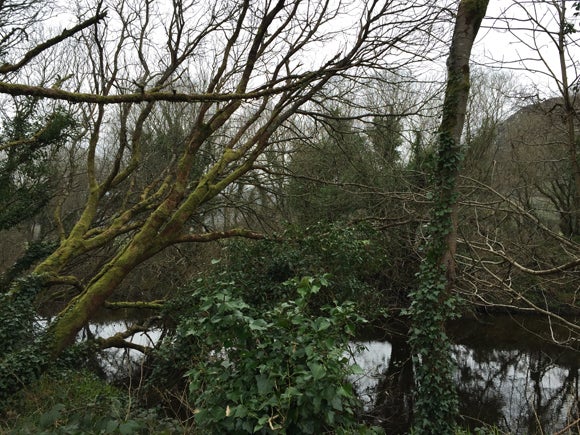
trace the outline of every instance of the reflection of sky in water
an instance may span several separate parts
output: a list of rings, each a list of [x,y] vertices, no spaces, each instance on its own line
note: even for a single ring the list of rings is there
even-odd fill
[[[541,422],[545,433],[551,433],[561,429],[566,421],[570,421],[569,414],[575,404],[575,399],[578,394],[578,384],[566,385],[567,378],[578,376],[569,369],[559,366],[546,354],[537,351],[532,353],[518,350],[494,350],[485,355],[485,360],[473,350],[461,345],[454,346],[455,356],[459,369],[456,379],[460,389],[468,392],[475,391],[481,394],[481,402],[497,397],[501,406],[501,413],[504,417],[504,421],[497,422],[502,428],[513,433],[528,433],[530,426],[534,427],[537,421]],[[567,392],[566,387],[570,388]]]
[[[367,411],[375,401],[378,383],[387,369],[392,349],[391,343],[384,341],[367,341],[365,342],[358,342],[350,344],[350,353],[353,360],[364,372],[362,375],[353,375],[351,378],[356,390],[364,404]]]
[[[102,352],[101,364],[105,373],[112,378],[118,377],[126,373],[134,367],[139,364],[143,357],[142,353],[134,349],[127,349],[109,348]],[[126,331],[132,325],[128,322],[111,321],[113,322],[89,324],[90,330],[88,335],[86,329],[79,332],[78,338],[81,340],[87,339],[87,335],[104,338],[110,337],[120,332]],[[153,346],[159,339],[162,332],[158,329],[154,329],[146,333],[142,332],[138,332],[130,337],[125,339],[125,341],[145,346]]]
[[[111,379],[115,379],[127,374],[130,370],[141,362],[143,358],[143,354],[135,349],[126,349],[111,348],[101,351],[100,365],[106,375]],[[131,322],[121,321],[111,321],[107,322],[101,322],[91,323],[77,334],[77,340],[83,341],[90,337],[97,338],[108,338],[118,333],[127,331],[131,325]],[[142,332],[137,332],[132,336],[125,339],[125,341],[145,346],[152,346],[160,339],[161,331],[156,328],[146,333]],[[36,318],[35,326],[39,331],[47,327],[48,321],[44,318]]]
[[[515,434],[528,434],[537,421],[541,421],[545,433],[552,433],[564,428],[565,422],[575,420],[569,414],[577,405],[578,391],[578,374],[557,364],[549,355],[536,349],[532,352],[523,350],[473,349],[464,345],[453,345],[454,357],[458,365],[456,380],[462,398],[466,397],[485,413],[485,407],[491,407],[500,414],[500,420],[491,422]],[[351,343],[349,352],[352,359],[363,370],[363,374],[353,375],[351,379],[367,410],[371,410],[376,401],[379,384],[388,369],[393,349],[389,341],[365,341]],[[103,351],[102,365],[106,373],[113,378],[125,374],[142,360],[142,355],[137,349],[112,349]],[[80,332],[78,338],[83,340],[90,336],[105,338],[127,330],[131,322],[112,321],[92,324]],[[161,330],[154,330],[147,333],[138,332],[125,341],[152,347],[159,339]],[[44,328],[47,322],[39,319],[38,328]],[[564,388],[568,380],[568,391]]]
[[[515,434],[528,434],[531,427],[535,427],[537,420],[541,421],[545,433],[552,433],[563,428],[566,422],[571,420],[569,413],[573,409],[578,392],[578,383],[573,383],[572,388],[565,392],[566,379],[572,375],[569,369],[559,366],[546,355],[539,352],[532,353],[518,350],[492,350],[488,352],[477,352],[463,345],[454,345],[453,349],[458,367],[456,378],[459,389],[469,396],[479,408],[486,406],[497,406],[501,419],[492,423]],[[376,402],[378,383],[387,370],[393,346],[389,342],[369,341],[354,343],[351,353],[354,360],[365,372],[353,379],[357,391],[361,396],[367,410]],[[361,350],[353,350],[360,345],[365,347]]]

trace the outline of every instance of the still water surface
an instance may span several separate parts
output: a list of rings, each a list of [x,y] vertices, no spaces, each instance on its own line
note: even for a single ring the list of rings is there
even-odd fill
[[[457,366],[455,377],[460,400],[460,411],[463,417],[462,425],[474,428],[486,423],[513,434],[556,434],[578,418],[580,413],[579,386],[580,352],[569,347],[552,345],[541,336],[550,331],[549,324],[536,317],[494,316],[476,320],[462,320],[450,326],[450,334],[454,340],[453,353]],[[409,349],[404,339],[395,335],[386,336],[382,333],[376,337],[352,343],[353,358],[365,373],[353,380],[365,406],[365,410],[371,420],[385,428],[388,434],[407,433],[411,419],[413,375]],[[140,355],[137,351],[110,351],[103,359],[104,370],[114,377],[127,368],[129,361],[138,362]],[[126,329],[126,321],[103,320],[90,326],[90,334],[105,337]],[[133,342],[152,346],[159,338],[159,330],[146,334],[135,334]],[[560,338],[566,339],[566,331],[552,331]]]
[[[515,434],[556,434],[578,419],[580,413],[579,388],[580,352],[569,347],[553,345],[546,340],[553,335],[561,339],[569,338],[565,330],[554,330],[542,319],[528,316],[523,317],[496,316],[477,320],[462,320],[450,326],[449,332],[453,339],[453,357],[457,364],[455,379],[459,396],[463,426],[473,428],[486,424],[495,425],[503,431]],[[376,422],[386,428],[389,434],[406,433],[410,426],[412,403],[413,372],[410,360],[410,351],[404,339],[386,339],[364,341],[365,351],[355,353],[355,359],[368,375],[359,378],[356,384],[367,409]],[[574,433],[578,433],[578,425],[574,425]]]

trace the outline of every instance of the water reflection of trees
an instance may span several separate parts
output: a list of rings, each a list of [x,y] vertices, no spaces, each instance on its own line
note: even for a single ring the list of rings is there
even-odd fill
[[[578,364],[566,365],[555,355],[548,354],[541,350],[514,350],[480,349],[476,352],[464,346],[457,346],[455,352],[459,368],[457,378],[458,391],[461,401],[461,412],[465,417],[467,426],[478,427],[482,422],[495,425],[513,434],[554,433],[571,421],[577,412],[578,396]]]
[[[392,341],[392,346],[391,357],[387,368],[382,378],[377,387],[377,392],[374,409],[372,414],[376,423],[387,429],[389,434],[398,434],[407,433],[412,419],[412,390],[414,381],[410,347],[406,341],[401,339]]]
[[[504,382],[507,375],[507,369],[513,361],[504,355],[494,355],[494,358],[480,358],[481,354],[476,356],[476,352],[462,346],[456,346],[455,351],[455,357],[458,367],[457,384],[461,415],[466,419],[465,425],[472,427],[477,427],[483,422],[490,424],[500,425],[504,417],[501,410],[505,405],[505,401],[498,388],[498,383]],[[470,364],[470,362],[477,359],[478,364]]]
[[[482,327],[469,330],[463,329],[464,335],[457,339],[458,344],[454,345],[454,355],[458,368],[456,375],[462,418],[461,425],[472,429],[487,424],[497,426],[502,430],[514,434],[568,433],[569,428],[580,433],[579,366],[579,352],[548,345],[536,338],[532,340],[523,340],[513,323],[505,329],[503,338],[499,335],[483,337],[489,330],[482,334]],[[389,434],[408,433],[411,421],[413,376],[410,351],[404,339],[400,338],[389,343],[390,357],[388,363],[383,367],[382,375],[372,398],[374,405],[371,413],[374,422],[383,426]]]

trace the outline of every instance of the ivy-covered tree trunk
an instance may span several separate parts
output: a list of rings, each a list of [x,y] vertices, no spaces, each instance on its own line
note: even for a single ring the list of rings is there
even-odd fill
[[[470,86],[469,77],[469,60],[473,43],[487,8],[488,0],[461,0],[458,9],[450,52],[447,62],[448,74],[442,119],[438,134],[438,153],[434,179],[433,201],[427,241],[424,251],[425,257],[419,273],[419,288],[411,294],[412,300],[410,311],[412,323],[410,337],[416,378],[414,412],[414,433],[429,434],[453,433],[458,412],[458,402],[453,380],[453,365],[450,342],[445,331],[445,322],[455,314],[453,289],[455,280],[455,269],[454,256],[456,249],[457,217],[457,197],[456,182],[462,157],[461,138]]]

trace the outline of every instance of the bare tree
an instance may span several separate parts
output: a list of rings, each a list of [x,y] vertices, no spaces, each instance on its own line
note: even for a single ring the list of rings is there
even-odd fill
[[[549,163],[565,157],[566,165],[560,161],[558,180],[544,178],[545,182],[535,183],[534,191],[554,202],[566,222],[564,232],[571,236],[577,234],[580,229],[578,224],[580,209],[580,165],[577,154],[577,134],[578,120],[577,109],[578,71],[579,65],[575,51],[580,48],[580,43],[574,21],[576,20],[575,10],[567,0],[551,0],[543,2],[520,0],[513,0],[502,11],[494,26],[508,32],[520,48],[514,58],[497,60],[497,64],[504,68],[514,69],[521,73],[534,75],[538,83],[532,91],[536,112],[546,114],[546,125],[551,116],[552,131],[551,135],[555,134],[559,139],[545,143],[545,150],[552,150],[553,155],[536,156]],[[568,186],[564,187],[562,183],[562,174],[567,172],[569,179]],[[528,149],[520,144],[517,148],[521,154],[529,155]],[[539,146],[537,137],[534,141]]]
[[[569,340],[576,340],[578,327],[562,314],[577,312],[579,249],[577,241],[578,222],[577,133],[578,124],[576,95],[578,62],[574,52],[578,49],[578,40],[574,22],[577,18],[570,2],[558,1],[535,2],[514,0],[502,4],[502,13],[493,22],[494,29],[503,31],[519,50],[512,59],[494,59],[497,67],[516,70],[521,75],[535,77],[536,84],[525,90],[532,102],[498,124],[495,137],[489,141],[488,156],[481,160],[488,165],[487,177],[474,171],[464,174],[464,185],[472,194],[463,202],[462,213],[466,223],[461,235],[463,249],[459,258],[462,270],[461,288],[476,304],[543,313],[554,321],[565,325],[570,332]]]
[[[171,1],[170,8],[158,11],[156,3],[146,0],[139,2],[115,2],[79,10],[79,24],[31,48],[1,67],[0,93],[16,96],[29,96],[79,104],[86,133],[79,141],[85,148],[86,201],[77,218],[70,224],[58,217],[59,244],[54,252],[34,268],[34,275],[40,279],[39,292],[63,285],[68,289],[68,303],[48,329],[49,354],[55,356],[73,342],[76,335],[135,268],[172,245],[183,243],[204,243],[233,236],[262,237],[258,234],[240,227],[209,228],[199,214],[240,179],[252,171],[275,137],[306,104],[330,105],[335,97],[331,83],[336,77],[359,78],[366,75],[369,67],[395,69],[426,52],[436,40],[431,33],[441,11],[430,4],[399,2],[332,2],[328,1],[198,2]],[[145,153],[155,147],[147,133],[153,129],[160,101],[182,104],[183,133],[168,139],[166,162],[153,170]],[[55,55],[55,47],[67,39],[75,51],[75,75],[50,87],[37,78],[42,74],[26,74],[31,80],[23,82],[24,67],[34,70],[40,57]],[[73,262],[96,252],[104,254],[100,266],[84,274],[74,273]],[[20,292],[16,284],[12,294]]]

